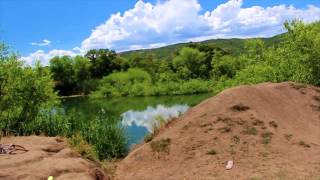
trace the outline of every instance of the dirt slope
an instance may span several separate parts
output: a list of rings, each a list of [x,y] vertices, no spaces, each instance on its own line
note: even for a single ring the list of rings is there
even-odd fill
[[[1,139],[1,144],[10,143],[21,145],[28,149],[30,152],[12,155],[0,155],[0,179],[9,180],[13,179],[30,180],[43,180],[48,178],[48,176],[53,176],[56,180],[67,179],[86,180],[105,179],[103,172],[99,169],[97,165],[82,158],[70,149],[65,146],[65,142],[58,138],[30,136],[28,137],[14,137]]]
[[[214,97],[207,100],[192,108],[179,119],[170,124],[168,128],[163,129],[159,135],[150,142],[132,151],[118,166],[115,179],[122,180],[175,180],[238,179],[311,179],[320,180],[320,90],[313,87],[306,87],[290,83],[273,84],[268,82],[254,86],[243,86],[227,90]],[[226,162],[233,159],[235,163],[233,170],[225,170]]]

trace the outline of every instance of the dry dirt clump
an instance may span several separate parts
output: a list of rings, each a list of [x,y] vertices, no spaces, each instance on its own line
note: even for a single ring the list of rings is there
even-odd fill
[[[30,151],[24,153],[20,153],[13,155],[0,155],[0,179],[9,180],[44,180],[53,175],[54,180],[104,180],[108,178],[100,168],[98,164],[82,158],[76,153],[66,146],[66,142],[62,139],[51,137],[28,136],[30,137],[12,137],[2,138],[0,143],[3,144],[11,143],[23,146]]]
[[[211,98],[192,108],[167,128],[162,129],[160,133],[149,142],[132,151],[118,166],[115,178],[119,180],[184,180],[241,179],[289,179],[303,179],[320,180],[320,109],[320,90],[314,87],[287,82],[277,84],[267,83],[251,86],[241,86],[227,90]],[[226,161],[234,160],[234,167],[230,170],[226,170]]]

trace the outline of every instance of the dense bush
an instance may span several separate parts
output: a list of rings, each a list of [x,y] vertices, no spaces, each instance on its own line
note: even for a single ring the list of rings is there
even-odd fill
[[[39,66],[33,68],[24,66],[22,62],[18,61],[16,56],[13,55],[0,61],[0,128],[4,131],[11,133],[18,134],[16,135],[24,134],[24,126],[32,121],[41,117],[42,112],[52,108],[58,103],[56,94],[53,91],[53,85],[50,74],[48,70]]]
[[[292,81],[316,85],[320,86],[320,55],[319,51],[320,43],[320,23],[318,22],[306,25],[299,21],[294,21],[292,22],[287,22],[285,25],[288,31],[284,36],[283,41],[277,46],[266,48],[262,41],[256,39],[248,41],[246,45],[246,50],[237,60],[241,64],[236,68],[231,68],[233,63],[227,63],[228,71],[236,69],[233,76],[216,76],[213,88],[216,93],[220,92],[226,88],[244,84],[254,84],[262,82],[273,82]]]
[[[151,85],[151,78],[149,74],[145,71],[140,69],[130,69],[126,72],[117,72],[103,78],[100,83],[100,86],[97,91],[92,94],[93,97],[104,97],[125,96],[142,96],[148,94],[150,89],[149,89]]]
[[[97,91],[93,92],[90,97],[105,97],[128,96],[141,96],[164,95],[175,95],[190,94],[203,93],[211,91],[209,81],[198,79],[191,79],[187,81],[179,80],[169,80],[166,76],[166,80],[158,81],[154,83],[152,82],[151,77],[146,71],[139,69],[130,69],[126,72],[122,72],[114,73],[106,77],[100,82],[100,86]],[[161,74],[165,77],[164,73]]]

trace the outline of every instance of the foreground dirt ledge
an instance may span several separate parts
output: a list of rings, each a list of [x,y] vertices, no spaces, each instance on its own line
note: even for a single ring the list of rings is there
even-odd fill
[[[25,153],[21,153],[13,155],[0,155],[0,179],[4,179],[39,180],[47,179],[49,176],[53,176],[55,180],[65,180],[69,179],[84,180],[99,180],[108,179],[104,173],[99,167],[98,165],[88,160],[82,158],[76,153],[66,146],[66,144],[61,138],[49,137],[29,136],[27,137],[10,137],[2,138],[0,142],[2,144],[16,144],[21,145],[28,149],[29,151]]]

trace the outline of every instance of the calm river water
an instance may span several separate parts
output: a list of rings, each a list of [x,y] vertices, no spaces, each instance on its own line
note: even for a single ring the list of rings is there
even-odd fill
[[[160,116],[165,119],[169,119],[172,117],[176,117],[188,110],[189,107],[196,105],[205,99],[212,96],[212,94],[201,94],[197,95],[170,96],[152,97],[124,97],[108,99],[90,99],[85,97],[66,99],[62,102],[66,111],[70,111],[72,110],[79,114],[81,118],[88,120],[95,119],[100,112],[104,112],[109,118],[114,118],[118,119],[124,127],[128,138],[128,145],[130,146],[134,144],[139,143],[143,140],[144,136],[152,130],[152,126],[155,120]]]

